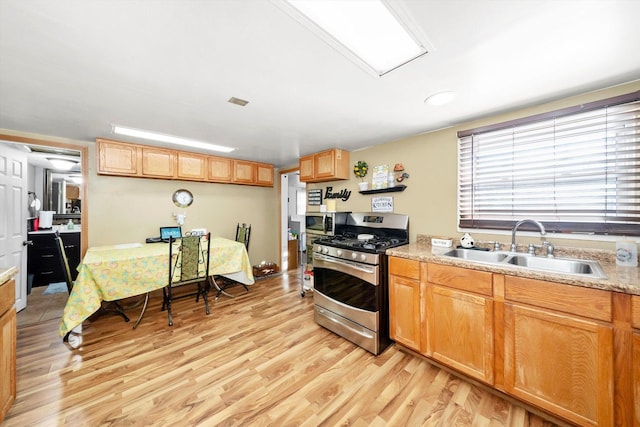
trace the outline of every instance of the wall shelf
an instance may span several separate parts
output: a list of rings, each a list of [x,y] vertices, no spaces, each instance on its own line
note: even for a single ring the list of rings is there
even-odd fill
[[[387,193],[392,192],[401,192],[405,190],[407,186],[405,185],[396,185],[396,186],[388,188],[359,191],[359,193],[364,195],[371,194]]]

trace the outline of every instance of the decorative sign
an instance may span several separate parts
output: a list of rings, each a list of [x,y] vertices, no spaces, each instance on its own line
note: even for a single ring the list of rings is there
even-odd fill
[[[316,205],[318,206],[322,204],[322,189],[310,189],[309,188],[307,198],[308,196],[308,205]]]
[[[382,189],[387,188],[388,184],[389,170],[388,165],[381,165],[373,167],[372,185],[372,189]]]
[[[372,197],[372,204],[371,208],[372,212],[393,212],[393,196],[382,196],[380,197]]]
[[[343,189],[336,193],[333,192],[333,187],[327,185],[326,190],[325,200],[328,199],[339,199],[343,201],[347,201],[351,195],[351,191],[346,189],[347,188]]]

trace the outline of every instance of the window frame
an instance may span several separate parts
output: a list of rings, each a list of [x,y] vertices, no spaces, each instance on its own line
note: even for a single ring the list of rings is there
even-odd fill
[[[463,155],[461,151],[461,140],[477,135],[517,128],[527,125],[557,119],[614,106],[640,101],[640,90],[631,93],[534,115],[466,130],[458,131],[457,136],[458,153],[457,198],[458,228],[463,229],[490,230],[511,230],[518,220],[529,218],[542,220],[548,232],[567,234],[619,235],[634,236],[640,236],[640,218],[632,218],[630,223],[610,222],[594,222],[556,221],[530,217],[522,218],[513,218],[506,220],[490,219],[476,216],[475,207],[463,212],[462,202],[465,195],[471,200],[475,200],[473,192],[476,191],[472,183],[470,190],[465,190],[461,181]],[[538,231],[535,227],[525,225],[521,228],[526,231]],[[640,204],[640,197],[633,196],[634,205]],[[469,154],[467,162],[474,162],[474,156]],[[469,167],[475,177],[474,164]],[[636,139],[640,140],[640,134]],[[635,169],[632,165],[629,169]],[[551,208],[548,212],[552,212]]]

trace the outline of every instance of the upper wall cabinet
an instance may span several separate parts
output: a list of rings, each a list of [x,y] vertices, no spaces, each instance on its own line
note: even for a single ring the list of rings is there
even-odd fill
[[[350,152],[338,148],[329,150],[302,157],[299,159],[300,180],[304,182],[319,182],[345,179],[349,179],[350,167]]]
[[[273,187],[274,181],[274,166],[269,164],[239,160],[162,148],[121,142],[104,139],[97,139],[98,174],[125,176],[214,182]]]

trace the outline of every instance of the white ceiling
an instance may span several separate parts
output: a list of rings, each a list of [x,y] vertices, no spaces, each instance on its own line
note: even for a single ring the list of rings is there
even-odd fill
[[[268,0],[0,0],[0,128],[82,140],[104,137],[143,143],[111,134],[112,123],[236,147],[229,157],[269,162],[279,167],[295,164],[299,156],[332,147],[355,150],[492,114],[640,79],[640,0],[406,0],[401,3],[436,48],[424,57],[379,78],[371,76]],[[458,93],[454,101],[444,107],[431,107],[422,102],[429,94],[449,89]],[[226,102],[232,96],[250,101],[245,108]]]

